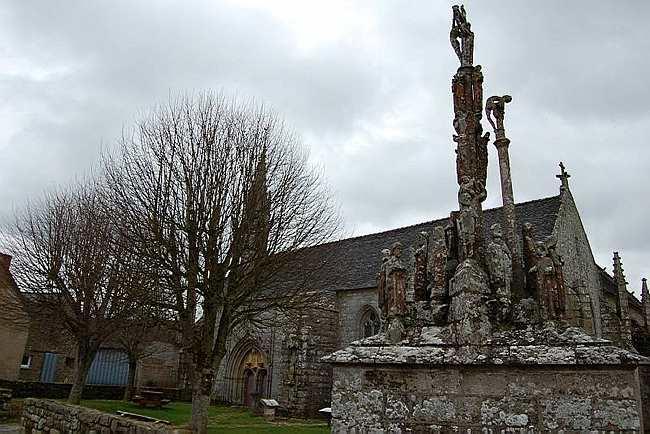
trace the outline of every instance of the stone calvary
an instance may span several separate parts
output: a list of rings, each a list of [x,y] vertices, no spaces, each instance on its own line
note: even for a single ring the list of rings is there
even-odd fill
[[[642,371],[647,360],[633,349],[628,310],[628,293],[619,255],[614,255],[614,284],[619,292],[615,332],[603,339],[606,317],[584,313],[594,311],[583,272],[564,263],[556,237],[538,237],[535,222],[521,219],[514,203],[505,123],[506,107],[513,99],[508,95],[487,97],[484,105],[482,68],[474,63],[474,35],[463,6],[454,6],[450,42],[460,64],[452,80],[458,199],[458,210],[452,211],[447,222],[436,221],[408,247],[397,241],[383,249],[378,269],[377,295],[382,318],[380,333],[357,341],[325,358],[333,367],[332,406],[332,432],[528,432],[560,431],[567,432],[643,432]],[[499,166],[503,206],[497,221],[486,224],[482,205],[487,196],[486,186],[490,132],[483,132],[481,121],[484,113],[493,131]],[[568,194],[568,175],[561,163],[561,187]]]

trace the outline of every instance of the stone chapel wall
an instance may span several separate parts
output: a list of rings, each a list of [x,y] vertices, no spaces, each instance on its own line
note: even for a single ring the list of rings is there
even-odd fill
[[[338,313],[336,309],[336,295],[332,292],[323,292],[320,303],[312,309],[305,312],[293,328],[282,335],[277,345],[277,350],[273,368],[274,382],[280,404],[286,407],[292,415],[309,416],[317,415],[319,409],[330,405],[332,378],[332,366],[320,360],[325,356],[336,350],[339,337],[338,320]]]
[[[341,291],[337,291],[338,321],[339,337],[338,348],[342,348],[346,346],[350,343],[363,337],[362,334],[360,321],[364,309],[371,305],[378,310],[378,300],[376,287],[368,289],[352,290]]]
[[[572,195],[568,189],[563,189],[561,193],[561,203],[558,213],[553,233],[558,242],[557,249],[564,261],[563,271],[565,276],[571,276],[566,283],[570,295],[569,306],[573,306],[580,311],[573,312],[574,318],[578,314],[583,317],[580,325],[577,320],[574,324],[581,327],[588,333],[600,337],[602,332],[600,305],[600,295],[603,291],[600,276],[600,271],[594,260],[591,248]]]
[[[330,365],[321,361],[322,357],[336,350],[339,338],[338,315],[336,308],[336,295],[332,292],[323,292],[319,301],[314,303],[314,307],[293,318],[290,324],[283,324],[255,330],[239,329],[234,332],[228,342],[228,351],[217,373],[215,392],[215,400],[237,404],[243,404],[244,379],[239,376],[239,366],[248,351],[254,348],[265,355],[268,371],[265,398],[275,399],[294,416],[315,416],[319,409],[330,405],[331,380],[332,370]]]

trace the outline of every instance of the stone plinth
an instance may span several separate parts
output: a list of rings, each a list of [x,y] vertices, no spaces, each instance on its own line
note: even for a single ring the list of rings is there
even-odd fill
[[[451,304],[449,312],[449,322],[459,340],[464,344],[478,344],[491,334],[491,326],[488,311],[487,301],[490,295],[490,289],[488,285],[488,276],[475,260],[467,259],[460,264],[450,283],[450,290]]]
[[[541,432],[551,430],[579,431],[642,432],[642,414],[638,368],[644,358],[614,346],[608,341],[593,338],[574,328],[560,333],[553,329],[498,332],[486,344],[458,346],[449,343],[449,330],[430,326],[396,346],[383,345],[381,335],[358,341],[326,358],[335,366],[332,396],[332,432],[465,432],[499,432],[506,429],[510,432]]]

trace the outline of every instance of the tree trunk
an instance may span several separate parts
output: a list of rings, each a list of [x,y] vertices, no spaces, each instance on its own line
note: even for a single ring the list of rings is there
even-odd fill
[[[205,368],[195,373],[194,374],[192,401],[192,414],[191,423],[192,433],[197,434],[206,434],[208,423],[208,413],[212,388],[214,379],[214,370]]]
[[[80,340],[77,344],[77,356],[75,366],[75,371],[73,377],[73,383],[68,398],[69,403],[78,405],[80,403],[84,387],[86,383],[87,375],[93,360],[97,352],[97,347],[89,343],[88,340]]]
[[[128,381],[124,393],[123,400],[127,402],[131,400],[135,387],[135,381],[137,366],[137,360],[135,357],[129,356],[129,362]]]
[[[209,353],[210,357],[195,357],[195,362],[192,367],[193,371],[192,383],[193,387],[192,404],[192,418],[191,422],[192,432],[198,434],[203,434],[207,433],[208,418],[208,413],[216,372],[225,354],[226,342],[228,326],[230,323],[230,317],[227,309],[222,310],[218,330],[215,326],[216,318],[216,309],[209,309],[210,305],[206,303],[203,325],[207,330],[203,336],[215,336],[215,328],[216,330],[216,338],[212,346],[213,340],[199,342],[208,349],[203,354]]]

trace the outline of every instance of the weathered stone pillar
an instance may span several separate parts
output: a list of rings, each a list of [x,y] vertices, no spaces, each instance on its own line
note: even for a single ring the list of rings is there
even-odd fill
[[[483,109],[483,76],[480,65],[472,66],[474,36],[463,7],[453,6],[453,22],[450,34],[452,45],[460,61],[460,65],[452,81],[454,116],[453,124],[456,134],[452,137],[456,145],[456,166],[459,189],[458,195],[459,209],[457,223],[457,231],[459,243],[459,260],[474,259],[480,267],[485,267],[483,220],[482,202],[486,199],[486,184],[488,159],[487,148],[489,133],[483,134],[481,123]]]
[[[614,261],[614,278],[616,282],[618,295],[617,304],[617,311],[620,321],[620,336],[621,342],[630,346],[632,345],[631,326],[629,313],[627,283],[625,279],[624,272],[619,254],[618,252],[614,252],[613,263]]]
[[[518,291],[520,296],[523,294],[524,281],[523,264],[523,260],[520,247],[516,233],[516,215],[509,158],[509,148],[510,140],[506,137],[504,125],[505,104],[511,102],[512,98],[508,95],[502,96],[493,96],[488,99],[486,103],[486,116],[493,128],[495,133],[495,139],[494,144],[497,150],[499,163],[502,200],[503,205],[502,212],[502,224],[506,242],[510,250],[512,256],[513,288]]]
[[[458,197],[459,211],[452,215],[451,221],[454,225],[454,236],[458,241],[458,264],[449,284],[449,293],[451,300],[448,318],[456,332],[457,343],[466,344],[479,344],[489,336],[491,329],[486,301],[491,297],[486,266],[482,202],[487,198],[486,185],[488,158],[487,148],[489,133],[483,134],[481,122],[483,110],[483,76],[480,65],[473,66],[474,34],[463,7],[454,5],[452,27],[450,34],[451,44],[460,62],[460,66],[452,80],[454,115],[453,125],[456,133],[453,137],[456,147],[456,161],[457,181],[459,186]]]
[[[641,289],[644,324],[646,330],[650,331],[650,293],[648,289],[647,282],[647,278],[642,278],[642,291]]]

